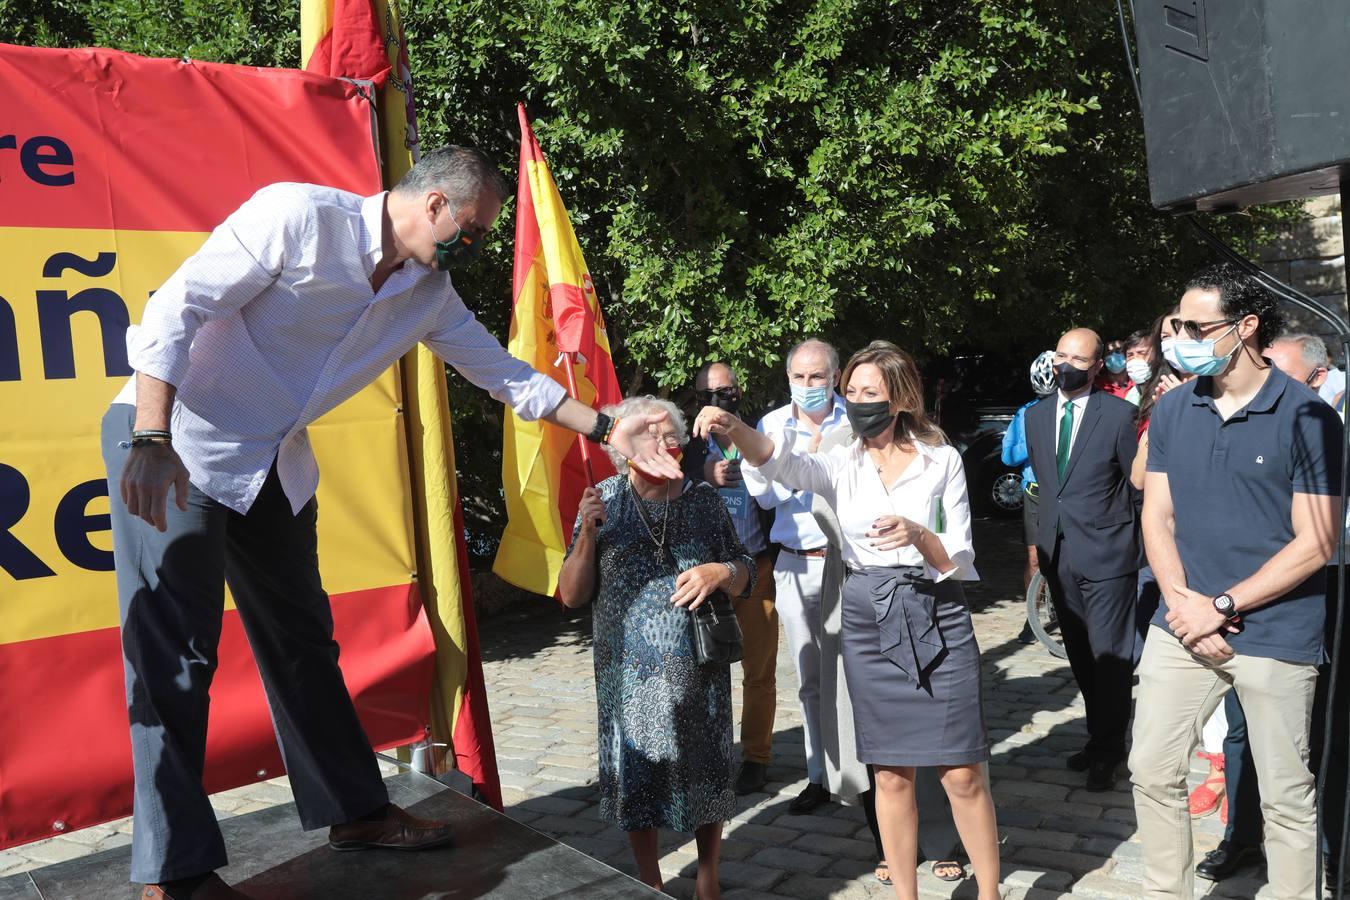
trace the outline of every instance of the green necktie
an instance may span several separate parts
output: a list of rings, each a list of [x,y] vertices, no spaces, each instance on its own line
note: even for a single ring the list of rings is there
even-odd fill
[[[1069,460],[1073,429],[1074,404],[1070,401],[1065,404],[1062,417],[1060,423],[1057,450],[1057,471],[1058,479],[1062,482]]]

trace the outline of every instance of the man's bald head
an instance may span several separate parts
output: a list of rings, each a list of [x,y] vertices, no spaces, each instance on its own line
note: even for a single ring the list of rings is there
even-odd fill
[[[1062,349],[1072,348],[1074,355],[1085,357],[1092,362],[1101,360],[1104,354],[1104,345],[1100,336],[1093,330],[1086,328],[1076,328],[1068,331],[1061,338],[1057,346],[1057,352]]]
[[[716,361],[705,364],[696,375],[695,390],[715,390],[739,387],[735,373],[727,363]]]

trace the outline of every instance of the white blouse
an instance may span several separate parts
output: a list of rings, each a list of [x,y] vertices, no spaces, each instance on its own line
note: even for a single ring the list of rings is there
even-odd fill
[[[773,456],[757,469],[762,476],[794,489],[815,492],[828,501],[840,521],[844,537],[843,559],[851,567],[876,566],[925,566],[928,577],[937,582],[952,577],[966,582],[980,579],[973,566],[974,555],[971,521],[963,463],[957,450],[949,445],[931,446],[915,440],[917,456],[888,491],[861,442],[856,439],[826,452],[812,453],[794,447],[795,435],[790,431],[776,438]],[[877,539],[866,535],[881,516],[903,516],[935,532],[955,567],[944,573],[931,568],[914,546],[880,552],[871,545]]]

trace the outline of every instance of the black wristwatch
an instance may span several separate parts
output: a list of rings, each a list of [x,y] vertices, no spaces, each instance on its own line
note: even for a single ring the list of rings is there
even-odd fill
[[[1236,608],[1236,604],[1234,598],[1229,594],[1225,592],[1213,598],[1212,602],[1215,610],[1222,615],[1231,624],[1236,624],[1240,621],[1241,617]]]

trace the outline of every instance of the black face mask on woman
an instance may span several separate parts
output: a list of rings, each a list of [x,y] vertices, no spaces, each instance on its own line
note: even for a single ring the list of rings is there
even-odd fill
[[[883,433],[894,421],[896,414],[891,412],[889,401],[861,402],[845,401],[846,414],[855,435],[864,438],[873,438]]]

